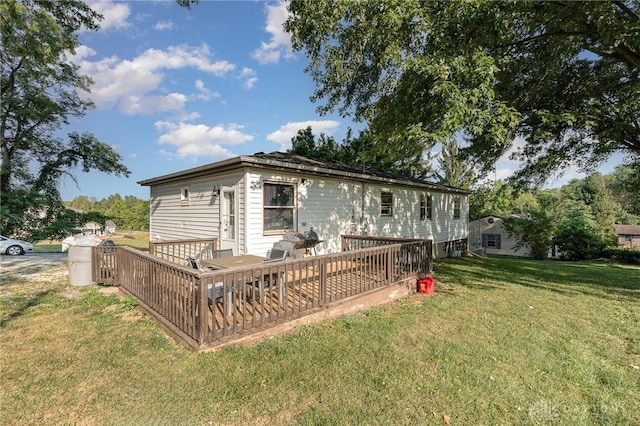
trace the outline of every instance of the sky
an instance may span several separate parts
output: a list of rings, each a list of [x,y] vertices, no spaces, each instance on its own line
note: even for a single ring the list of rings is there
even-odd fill
[[[138,185],[138,181],[238,156],[259,152],[286,151],[298,130],[311,126],[315,135],[323,133],[341,142],[350,127],[357,133],[362,126],[336,114],[319,115],[310,99],[316,87],[312,78],[303,71],[309,62],[304,54],[292,51],[290,39],[281,27],[287,16],[286,4],[278,1],[237,0],[220,1],[202,0],[190,9],[181,8],[172,0],[158,1],[87,1],[89,5],[105,17],[98,32],[83,31],[79,35],[80,46],[71,59],[80,66],[80,72],[91,77],[94,82],[90,93],[83,94],[94,102],[95,108],[62,129],[60,134],[89,132],[116,150],[131,173],[128,178],[97,172],[72,171],[76,179],[63,179],[60,189],[63,200],[69,201],[80,195],[99,200],[115,193],[149,199],[149,188]],[[498,163],[495,174],[498,179],[507,178],[518,166],[506,159]],[[559,183],[576,176],[575,171],[569,171]]]

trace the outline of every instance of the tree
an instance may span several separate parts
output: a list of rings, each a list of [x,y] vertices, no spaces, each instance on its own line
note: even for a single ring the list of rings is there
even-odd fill
[[[589,206],[580,201],[569,201],[567,208],[567,212],[565,216],[558,226],[555,242],[562,257],[569,260],[584,260],[594,258],[599,255],[606,245],[603,240],[597,233],[598,224],[593,215]]]
[[[89,91],[91,80],[78,72],[78,67],[69,61],[68,57],[78,45],[77,32],[82,28],[97,30],[99,21],[102,17],[81,1],[3,0],[0,4],[2,43],[0,54],[2,69],[0,84],[2,99],[0,122],[0,148],[2,159],[0,170],[0,231],[5,234],[29,237],[36,231],[50,229],[47,224],[56,221],[56,216],[65,214],[57,184],[64,174],[76,180],[72,172],[77,166],[84,172],[94,170],[128,176],[129,172],[118,153],[89,133],[70,132],[66,142],[55,133],[63,126],[69,124],[69,117],[82,117],[86,110],[94,106],[91,102],[79,96],[78,90]]]
[[[616,167],[613,173],[609,177],[607,185],[612,194],[614,200],[619,203],[624,210],[631,215],[640,216],[640,165],[636,164],[635,167],[632,165],[624,164]],[[629,222],[619,222],[622,223],[631,223]]]
[[[509,218],[504,220],[504,226],[510,236],[514,236],[519,240],[514,247],[516,250],[523,247],[529,247],[530,251],[530,256],[537,260],[542,260],[547,259],[549,251],[553,242],[554,229],[552,217],[548,215],[542,210],[531,210],[529,218]]]
[[[602,241],[613,243],[615,236],[615,220],[617,203],[613,200],[607,187],[605,178],[600,173],[594,173],[583,179],[575,179],[563,187],[562,191],[565,195],[566,199],[579,203],[583,203],[585,207],[589,210],[590,215],[595,222],[595,225],[591,227],[593,233]],[[571,216],[574,209],[575,211],[575,203],[566,203],[568,207],[565,216]]]
[[[334,138],[321,133],[318,139],[316,140],[310,125],[305,129],[299,130],[296,136],[292,140],[292,148],[287,152],[323,161],[331,161],[340,162],[342,155],[339,145],[336,143]]]
[[[451,186],[465,189],[469,189],[476,183],[477,178],[473,164],[468,163],[461,161],[458,152],[458,145],[455,139],[451,138],[442,144],[442,148],[438,159],[439,171],[436,172],[436,176],[441,183]]]
[[[514,178],[522,182],[539,185],[571,163],[586,169],[594,168],[618,150],[640,162],[640,3],[636,0],[588,2],[549,1],[451,2],[412,0],[361,1],[293,0],[289,6],[291,14],[284,26],[291,35],[294,49],[305,52],[310,61],[306,70],[317,84],[311,101],[325,101],[319,108],[321,114],[337,109],[340,113],[368,123],[375,141],[375,149],[397,160],[418,158],[438,143],[461,134],[469,141],[463,152],[486,172],[510,149],[518,135],[525,143],[512,157],[525,162]]]

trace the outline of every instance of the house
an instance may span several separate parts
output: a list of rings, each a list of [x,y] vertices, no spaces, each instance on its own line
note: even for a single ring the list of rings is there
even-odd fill
[[[621,224],[619,225],[615,225],[615,230],[617,237],[617,246],[627,248],[640,248],[640,225],[629,225]]]
[[[83,224],[81,232],[85,235],[105,235],[114,234],[116,231],[116,227],[115,223],[111,220],[107,220],[103,228],[102,224],[95,222],[88,222]]]
[[[473,251],[485,249],[487,254],[507,255],[524,257],[529,255],[529,248],[526,246],[516,250],[514,247],[518,241],[516,237],[510,237],[503,225],[506,218],[522,218],[522,215],[510,214],[508,215],[489,215],[469,222],[469,249]]]
[[[253,254],[264,255],[288,232],[305,232],[312,228],[322,242],[316,248],[317,254],[335,253],[341,250],[341,234],[352,234],[430,239],[434,242],[435,256],[466,248],[468,211],[468,192],[464,190],[373,170],[369,168],[324,162],[286,153],[272,152],[237,157],[174,173],[139,181],[140,185],[150,187],[150,234],[152,239],[167,240],[217,237],[221,249],[231,248],[234,254]]]

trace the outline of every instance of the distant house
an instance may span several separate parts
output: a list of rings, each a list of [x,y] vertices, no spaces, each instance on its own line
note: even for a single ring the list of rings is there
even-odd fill
[[[469,249],[472,251],[477,251],[482,249],[486,249],[486,254],[518,256],[528,256],[530,250],[527,245],[516,250],[514,247],[518,241],[515,237],[510,237],[503,225],[506,218],[522,218],[522,215],[509,214],[511,215],[489,215],[469,222]]]
[[[617,246],[627,248],[640,248],[640,225],[629,225],[621,224],[619,225],[615,225],[615,231],[617,235]]]
[[[104,228],[100,223],[92,222],[88,222],[83,225],[81,230],[83,234],[88,235],[105,235],[114,234],[116,231],[116,225],[112,220],[108,220],[105,224]]]
[[[153,239],[168,240],[216,237],[221,249],[232,249],[234,254],[251,254],[264,255],[289,232],[304,232],[312,228],[323,242],[316,247],[317,254],[341,252],[341,235],[352,234],[386,237],[432,239],[436,256],[462,252],[466,249],[468,214],[468,191],[413,178],[381,172],[369,168],[320,161],[281,152],[271,152],[237,157],[199,167],[141,181],[140,185],[150,187],[150,234]]]

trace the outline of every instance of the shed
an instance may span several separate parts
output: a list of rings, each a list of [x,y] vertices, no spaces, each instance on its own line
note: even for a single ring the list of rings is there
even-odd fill
[[[640,248],[640,225],[633,225],[619,224],[615,226],[615,230],[617,237],[617,246],[621,247],[630,248]]]
[[[529,247],[525,246],[516,250],[514,247],[518,241],[516,237],[510,237],[503,225],[506,218],[522,218],[522,215],[512,214],[506,215],[488,215],[469,222],[469,248],[473,251],[482,249],[486,249],[487,254],[519,256],[523,257],[529,255]]]
[[[140,185],[150,187],[150,235],[152,240],[168,240],[216,237],[222,249],[232,248],[234,254],[253,254],[264,255],[289,232],[305,232],[312,228],[323,242],[316,247],[317,254],[340,252],[342,235],[348,234],[429,239],[433,240],[435,256],[466,248],[468,229],[468,191],[409,177],[380,172],[369,167],[356,167],[344,164],[325,162],[287,153],[273,152],[236,157],[190,169],[139,181]]]

